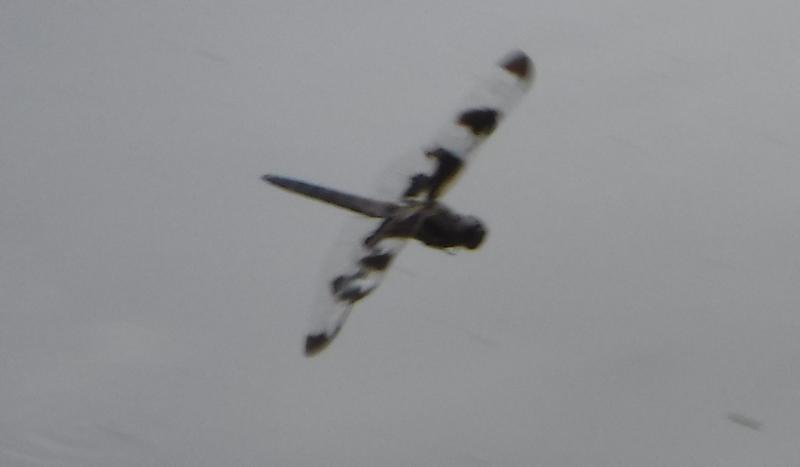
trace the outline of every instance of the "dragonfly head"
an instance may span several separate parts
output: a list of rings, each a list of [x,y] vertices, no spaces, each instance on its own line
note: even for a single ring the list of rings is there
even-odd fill
[[[464,216],[460,219],[458,231],[460,238],[459,244],[460,243],[468,249],[477,249],[483,242],[487,232],[487,230],[482,222],[477,218],[473,216]]]

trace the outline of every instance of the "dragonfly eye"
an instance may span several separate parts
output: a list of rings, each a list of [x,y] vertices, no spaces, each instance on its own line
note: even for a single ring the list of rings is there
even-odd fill
[[[483,242],[487,232],[486,228],[480,220],[472,216],[467,216],[462,219],[463,230],[462,228],[464,246],[465,246],[469,249],[477,249]]]

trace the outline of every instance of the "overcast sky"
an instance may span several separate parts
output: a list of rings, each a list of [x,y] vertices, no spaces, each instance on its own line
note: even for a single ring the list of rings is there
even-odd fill
[[[2,0],[0,12],[0,466],[28,467],[205,466],[800,466],[800,87],[800,2],[776,0],[642,1],[242,1]],[[415,245],[407,247],[378,291],[358,305],[339,338],[314,360],[301,355],[307,314],[325,260],[348,214],[282,192],[258,180],[266,172],[290,175],[365,194],[392,161],[420,149],[451,115],[462,96],[507,51],[518,48],[530,54],[539,71],[532,91],[486,145],[445,201],[460,211],[481,216],[491,231],[482,249],[451,256]]]

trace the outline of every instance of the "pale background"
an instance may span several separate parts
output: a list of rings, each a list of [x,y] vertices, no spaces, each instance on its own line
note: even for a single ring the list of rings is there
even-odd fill
[[[144,466],[800,466],[800,98],[800,3],[793,1],[404,1],[228,1],[1,0],[0,13],[0,466]],[[267,187],[258,177],[270,171],[363,192],[395,157],[417,148],[453,113],[461,95],[504,53],[517,47],[529,53],[539,69],[535,87],[481,153],[446,201],[484,219],[490,227],[488,242],[479,252],[449,256],[414,245],[406,249],[380,290],[361,304],[334,345],[315,360],[302,357],[304,325],[318,271],[346,214]]]

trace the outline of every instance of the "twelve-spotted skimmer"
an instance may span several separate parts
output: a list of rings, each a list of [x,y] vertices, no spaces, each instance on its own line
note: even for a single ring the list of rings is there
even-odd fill
[[[465,248],[474,249],[481,245],[487,230],[477,218],[455,212],[438,201],[474,153],[476,148],[492,133],[500,121],[530,88],[534,74],[533,64],[524,53],[517,51],[506,56],[486,79],[466,98],[464,106],[426,149],[420,152],[417,170],[407,174],[393,201],[381,201],[347,193],[289,178],[265,174],[264,180],[284,189],[341,207],[370,218],[378,219],[362,237],[352,239],[353,256],[337,265],[338,270],[328,278],[313,312],[305,342],[305,355],[315,355],[326,347],[339,332],[354,304],[368,295],[378,286],[394,258],[409,239],[415,239],[428,246],[441,249]]]

